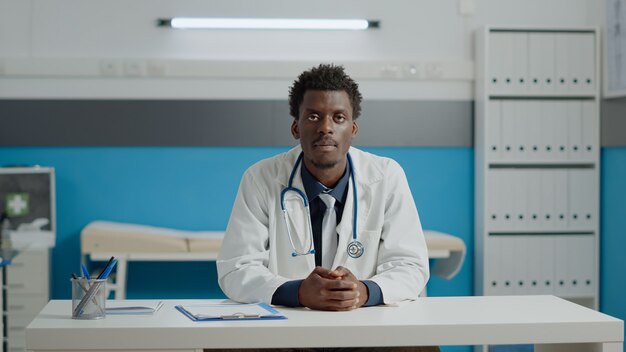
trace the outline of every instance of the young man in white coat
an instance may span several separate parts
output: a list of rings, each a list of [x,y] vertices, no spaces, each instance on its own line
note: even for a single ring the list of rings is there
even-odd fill
[[[428,254],[418,214],[403,170],[395,161],[356,149],[350,145],[358,132],[357,119],[360,115],[362,98],[357,85],[344,71],[343,67],[323,64],[301,74],[290,89],[290,114],[294,117],[290,130],[299,145],[287,152],[259,162],[249,168],[243,176],[217,263],[219,286],[228,297],[238,302],[262,302],[278,305],[307,307],[311,309],[339,311],[355,309],[364,306],[394,303],[404,300],[417,299],[429,279]],[[304,207],[304,202],[310,205],[310,217]]]

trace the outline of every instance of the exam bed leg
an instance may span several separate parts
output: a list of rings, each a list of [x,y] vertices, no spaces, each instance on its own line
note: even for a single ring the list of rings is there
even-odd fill
[[[127,269],[127,262],[128,264],[127,258],[123,256],[116,257],[118,260],[116,274],[116,280],[115,284],[116,286],[114,290],[114,298],[122,300],[127,298],[126,297]]]

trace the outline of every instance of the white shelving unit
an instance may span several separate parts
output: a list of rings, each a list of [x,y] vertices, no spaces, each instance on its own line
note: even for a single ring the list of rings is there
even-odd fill
[[[25,352],[25,331],[26,327],[49,301],[50,251],[46,249],[22,251],[6,269],[6,284],[5,311],[3,312],[5,316],[6,348],[5,352]]]
[[[28,214],[9,217],[9,229],[2,229],[2,241],[9,248],[17,251],[17,255],[11,259],[11,264],[0,268],[0,281],[2,285],[0,308],[2,315],[0,352],[25,352],[25,328],[48,302],[50,294],[50,248],[54,246],[56,227],[55,173],[53,168],[35,166],[31,167],[0,168],[0,201],[5,202],[5,195],[12,193],[24,193],[28,195],[27,202]],[[48,229],[18,229],[19,225],[30,224],[37,218],[49,219]],[[10,206],[3,203],[0,211],[6,211]]]
[[[598,309],[599,197],[599,41],[597,28],[558,28],[486,27],[478,31],[476,43],[475,166],[475,292],[482,295],[535,294],[554,294],[592,308]]]

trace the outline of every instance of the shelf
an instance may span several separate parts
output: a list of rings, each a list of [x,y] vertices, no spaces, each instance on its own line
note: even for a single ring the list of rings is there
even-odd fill
[[[495,162],[488,162],[488,168],[491,169],[516,168],[527,169],[537,168],[542,169],[568,169],[572,168],[585,169],[591,169],[595,168],[595,162],[585,161],[538,161],[499,161]]]
[[[597,28],[484,27],[476,37],[475,142],[475,244],[476,262],[474,267],[475,293],[488,295],[519,294],[552,294],[577,300],[592,308],[599,308],[599,244],[600,110],[599,37]],[[530,287],[535,282],[542,287]]]
[[[595,33],[595,27],[581,28],[558,27],[558,26],[551,27],[531,28],[524,26],[508,26],[506,27],[490,27],[488,31],[492,33],[501,32],[506,32],[539,33]]]
[[[551,231],[541,230],[532,230],[528,231],[487,231],[488,236],[516,236],[520,235],[541,236],[546,236],[551,235],[549,236],[560,235],[594,235],[594,231],[573,231],[555,230]]]
[[[490,99],[506,100],[507,99],[514,100],[518,99],[531,100],[565,100],[574,99],[579,100],[583,99],[588,100],[592,100],[596,99],[596,95],[594,93],[582,92],[556,93],[550,93],[548,92],[544,93],[520,92],[518,93],[491,93],[486,96]]]

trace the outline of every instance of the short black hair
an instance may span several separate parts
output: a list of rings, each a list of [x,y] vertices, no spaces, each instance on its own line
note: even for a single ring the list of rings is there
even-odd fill
[[[299,116],[299,109],[307,90],[340,91],[344,91],[348,94],[353,110],[353,119],[360,117],[362,96],[359,91],[357,83],[345,73],[343,66],[328,64],[320,64],[320,65],[302,73],[289,89],[289,97],[290,115],[297,119]]]

